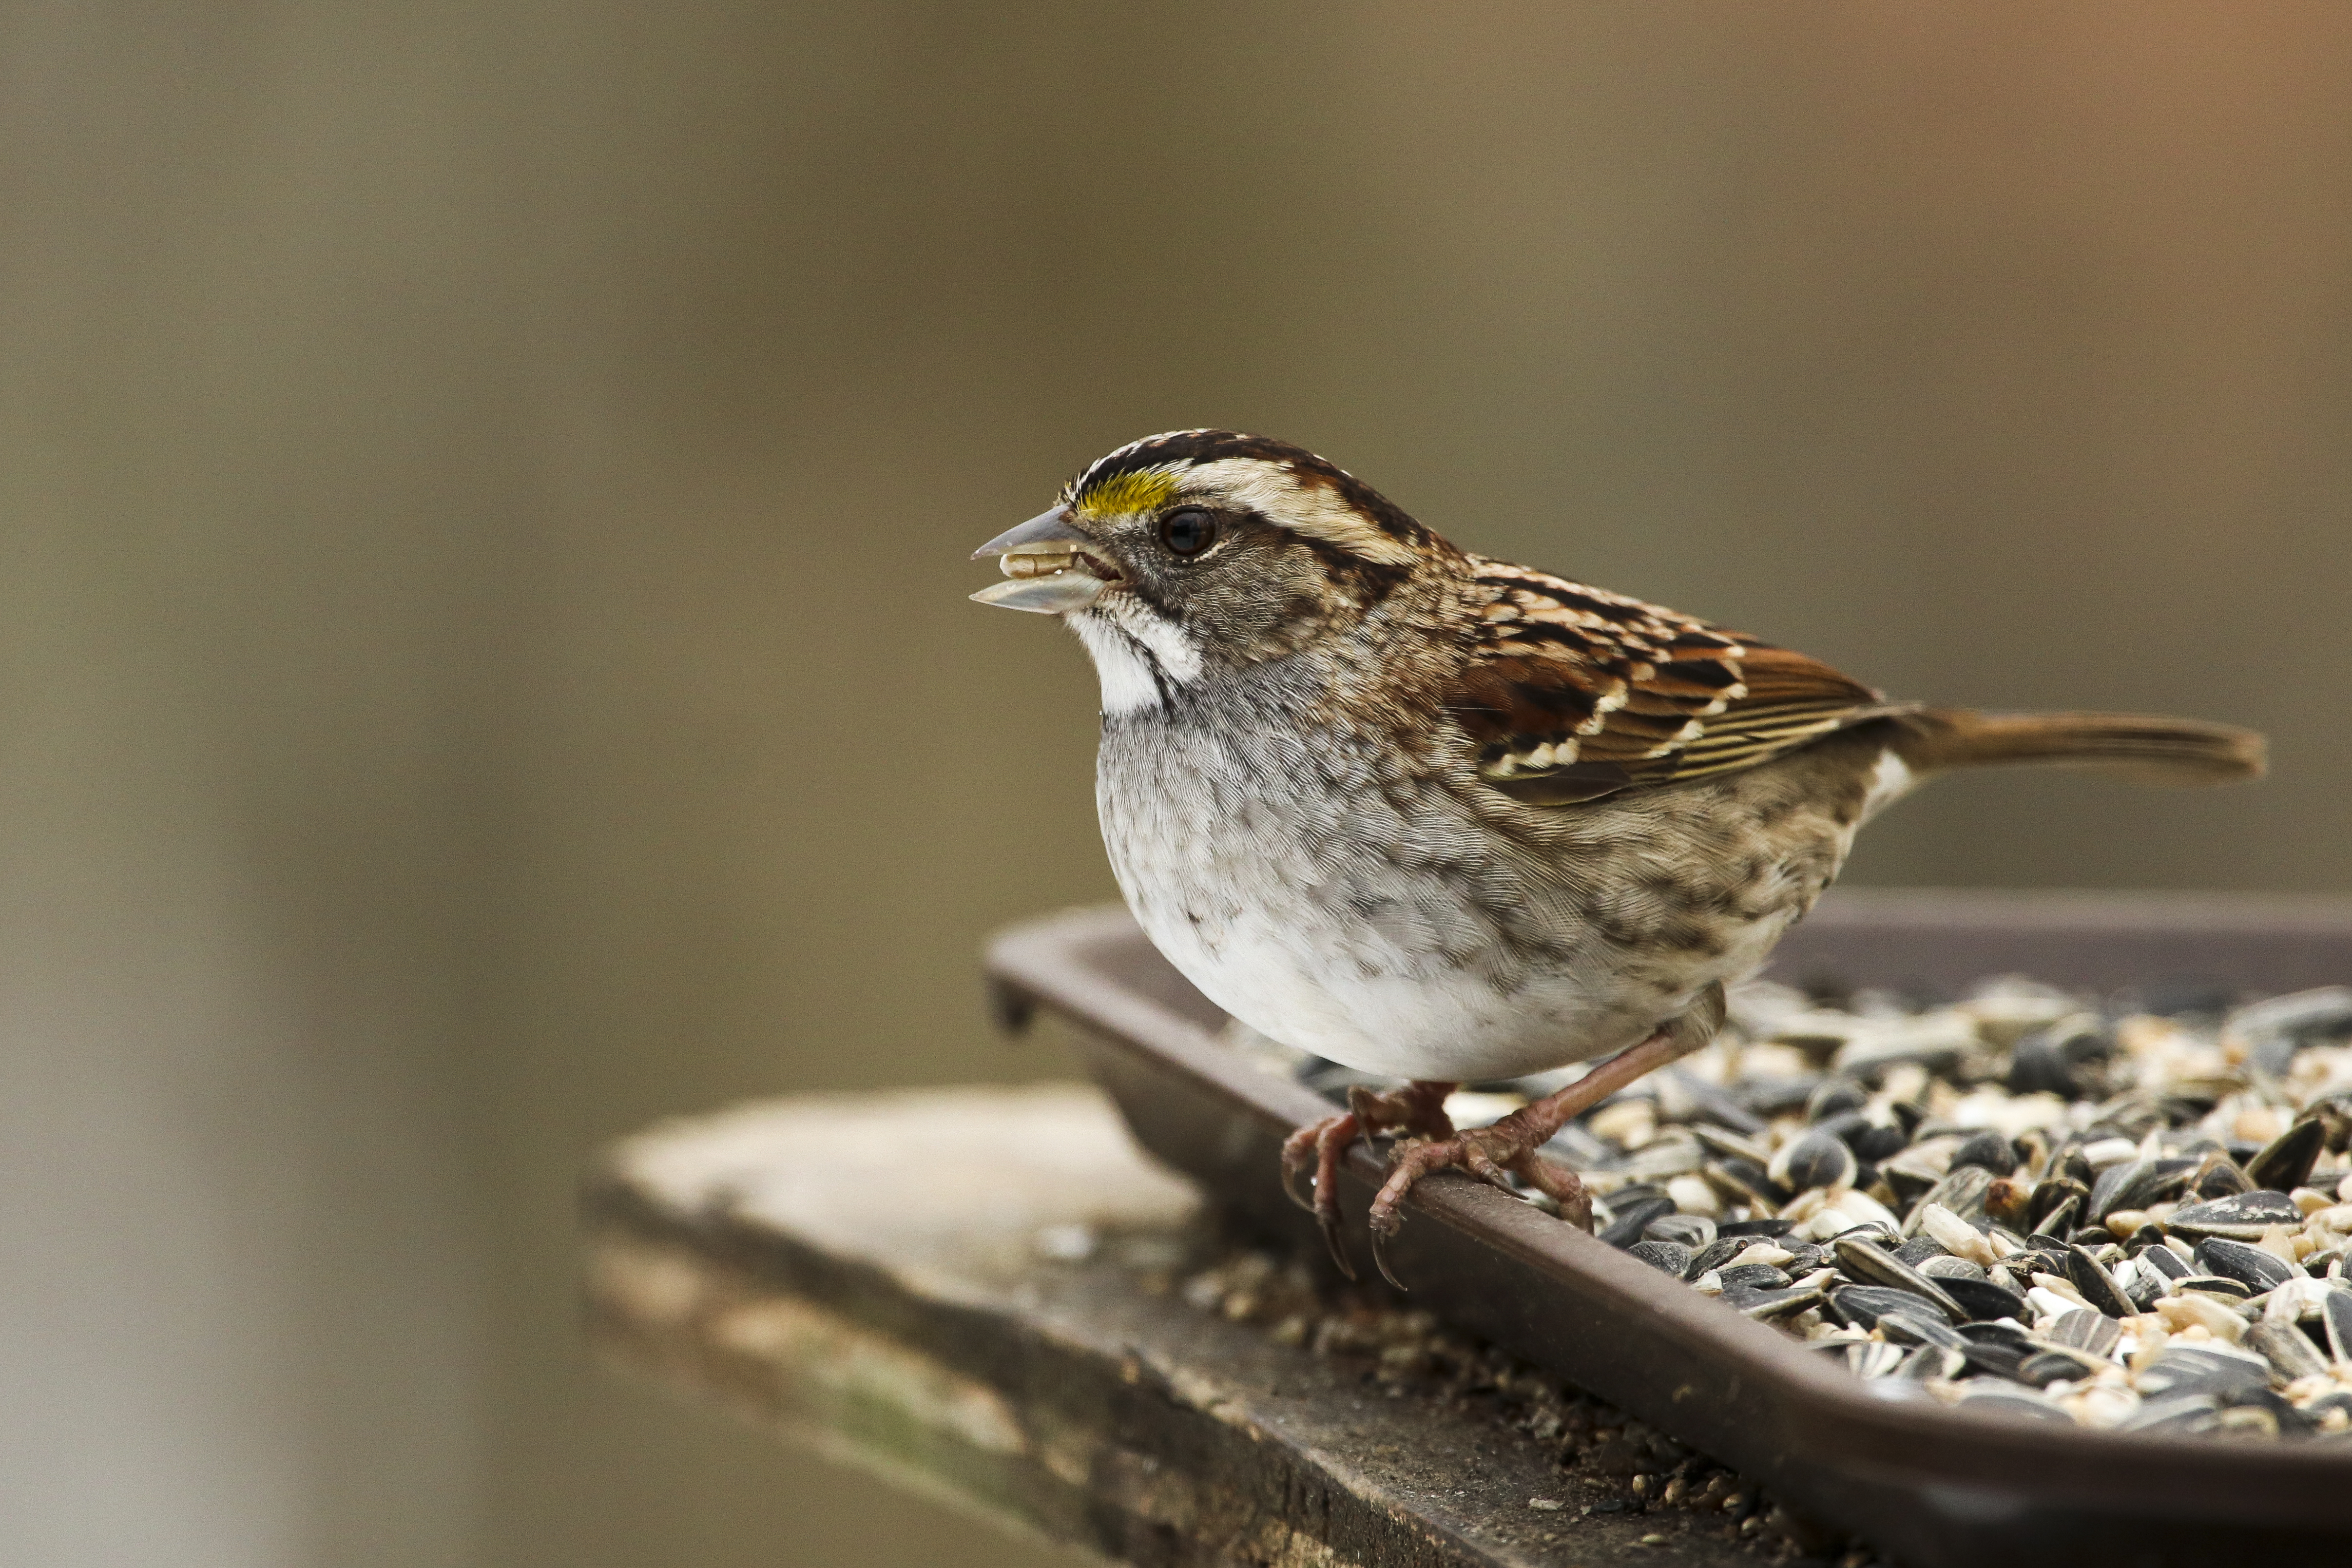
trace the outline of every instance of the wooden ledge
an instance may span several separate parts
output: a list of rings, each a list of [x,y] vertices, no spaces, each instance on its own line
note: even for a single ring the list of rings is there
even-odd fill
[[[1318,1354],[1187,1302],[1177,1284],[1212,1242],[1192,1187],[1146,1162],[1092,1089],[1061,1085],[795,1099],[663,1125],[616,1146],[586,1195],[589,1331],[606,1360],[1003,1524],[1132,1563],[1442,1568],[1548,1563],[1756,1562],[1718,1531],[1695,1532],[1685,1520],[1596,1512],[1548,1447],[1483,1415],[1370,1379],[1361,1360]]]

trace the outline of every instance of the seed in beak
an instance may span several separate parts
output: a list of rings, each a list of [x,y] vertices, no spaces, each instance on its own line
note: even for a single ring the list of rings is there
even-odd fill
[[[1000,557],[1001,569],[1004,575],[1014,578],[1032,578],[1049,575],[1070,569],[1076,564],[1078,553],[1075,546],[1057,549],[1035,549],[1009,552]]]

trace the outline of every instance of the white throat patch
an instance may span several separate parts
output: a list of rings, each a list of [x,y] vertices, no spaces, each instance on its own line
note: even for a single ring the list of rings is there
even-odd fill
[[[1179,628],[1148,613],[1116,617],[1094,610],[1069,617],[1069,622],[1091,657],[1100,681],[1102,710],[1108,717],[1150,710],[1163,705],[1163,682],[1170,686],[1187,684],[1201,674],[1201,655]]]

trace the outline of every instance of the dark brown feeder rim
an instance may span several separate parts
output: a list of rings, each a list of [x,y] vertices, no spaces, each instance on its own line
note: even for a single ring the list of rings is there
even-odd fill
[[[1389,1256],[1414,1301],[1603,1397],[1915,1565],[1963,1564],[1997,1551],[2006,1563],[2243,1562],[2254,1551],[2302,1551],[2352,1543],[2352,1439],[2289,1439],[2268,1443],[2091,1430],[1945,1406],[1913,1386],[1864,1382],[1770,1328],[1746,1321],[1678,1281],[1507,1195],[1447,1172],[1419,1187]],[[1781,944],[1771,973],[1796,980],[1956,991],[1979,977],[2008,973],[2101,992],[2140,984],[2199,984],[2270,994],[2352,980],[2352,900],[2325,897],[1851,889],[1835,892]],[[1112,1096],[1141,1144],[1259,1229],[1319,1250],[1312,1221],[1284,1197],[1276,1175],[1280,1140],[1330,1108],[1310,1090],[1255,1068],[1215,1041],[1224,1017],[1159,956],[1124,910],[1096,908],[1034,920],[999,934],[986,959],[1002,1016],[1013,1023],[1039,1005],[1078,1024],[1088,1068]],[[1360,1267],[1367,1261],[1363,1215],[1382,1166],[1360,1145],[1343,1171],[1342,1200]]]

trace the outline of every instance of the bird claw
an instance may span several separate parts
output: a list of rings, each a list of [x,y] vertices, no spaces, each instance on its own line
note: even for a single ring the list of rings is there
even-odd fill
[[[1309,1212],[1318,1212],[1315,1198],[1298,1185],[1298,1178],[1305,1173],[1307,1167],[1303,1164],[1294,1164],[1286,1152],[1281,1168],[1281,1183],[1284,1193],[1295,1205]]]
[[[1291,1201],[1313,1214],[1336,1268],[1351,1282],[1359,1277],[1346,1253],[1341,1237],[1342,1222],[1338,1195],[1338,1171],[1345,1152],[1361,1130],[1361,1121],[1351,1112],[1298,1128],[1285,1142],[1281,1164],[1282,1187]],[[1298,1184],[1298,1175],[1312,1171],[1312,1196]]]
[[[1359,1142],[1377,1155],[1374,1135],[1382,1130],[1400,1129],[1407,1135],[1389,1152],[1391,1170],[1406,1150],[1416,1150],[1433,1137],[1452,1139],[1455,1133],[1442,1107],[1453,1084],[1419,1080],[1394,1094],[1378,1094],[1360,1085],[1349,1089],[1347,1112],[1297,1129],[1285,1142],[1281,1175],[1286,1194],[1314,1214],[1334,1264],[1349,1282],[1360,1278],[1344,1247],[1337,1189],[1339,1168],[1344,1156]],[[1373,1256],[1382,1277],[1400,1289],[1405,1289],[1386,1259],[1383,1248],[1399,1226],[1391,1208],[1375,1207],[1372,1229]],[[1297,1184],[1297,1174],[1312,1167],[1315,1175],[1311,1202]]]
[[[1323,1146],[1333,1129],[1336,1119],[1327,1119],[1297,1128],[1285,1141],[1281,1154],[1281,1181],[1286,1194],[1297,1206],[1319,1214],[1323,1152]],[[1298,1184],[1299,1175],[1312,1172],[1318,1177],[1314,1186],[1318,1196],[1312,1198]]]
[[[1379,1271],[1390,1285],[1400,1290],[1410,1289],[1391,1267],[1386,1251],[1387,1243],[1397,1226],[1393,1225],[1385,1231],[1376,1223],[1370,1230],[1372,1258]]]
[[[1318,1210],[1318,1217],[1320,1230],[1333,1262],[1346,1279],[1352,1283],[1358,1281],[1359,1276],[1344,1247],[1341,1220],[1335,1202],[1328,1212]],[[1379,1255],[1375,1243],[1375,1258]]]

